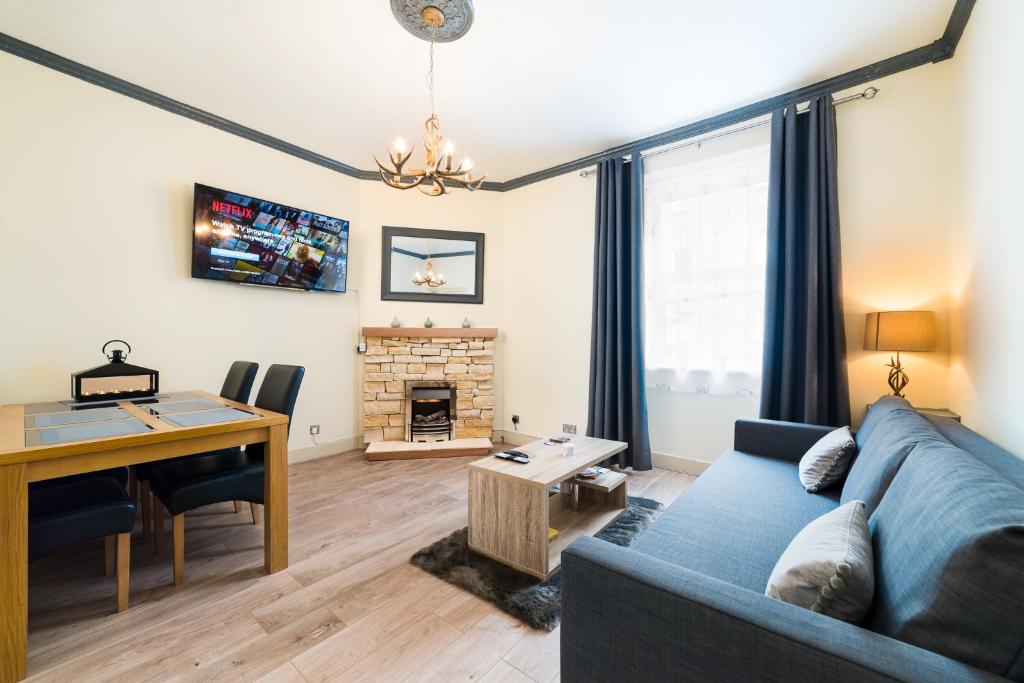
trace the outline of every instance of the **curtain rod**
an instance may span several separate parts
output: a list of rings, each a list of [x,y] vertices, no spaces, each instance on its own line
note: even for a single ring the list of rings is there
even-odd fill
[[[668,152],[700,144],[770,124],[771,119],[767,118],[750,124],[705,136],[698,139],[692,139],[650,151],[641,151],[641,159],[659,155]],[[835,100],[834,105],[862,99],[873,99],[879,92],[878,87],[870,86],[860,92]],[[580,177],[586,177],[597,173],[597,168],[593,167],[579,172]],[[809,104],[807,108],[801,109],[797,107],[798,114],[807,111]]]

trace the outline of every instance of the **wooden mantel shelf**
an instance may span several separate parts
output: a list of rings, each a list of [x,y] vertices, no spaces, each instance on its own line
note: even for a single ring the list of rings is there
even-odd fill
[[[382,327],[362,327],[362,333],[363,337],[432,337],[441,338],[445,337],[454,338],[496,338],[498,333],[497,328],[436,328]]]

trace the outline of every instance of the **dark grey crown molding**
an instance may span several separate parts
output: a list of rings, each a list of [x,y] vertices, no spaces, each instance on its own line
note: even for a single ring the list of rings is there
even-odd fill
[[[952,58],[977,0],[957,0],[942,36],[930,44],[820,82],[645,138],[632,141],[571,161],[503,182],[485,182],[480,189],[492,191],[508,191],[593,165],[605,159],[625,156],[632,152],[665,145],[767,114],[777,108],[856,86],[926,64]],[[7,35],[0,32],[0,50],[165,110],[351,177],[364,180],[380,180],[377,172],[357,168],[168,97]]]

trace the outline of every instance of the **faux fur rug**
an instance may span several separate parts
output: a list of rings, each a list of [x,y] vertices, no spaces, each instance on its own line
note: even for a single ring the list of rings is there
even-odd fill
[[[411,563],[494,604],[504,611],[534,628],[552,631],[560,622],[560,571],[544,582],[519,572],[498,562],[469,550],[467,539],[467,528],[463,528],[412,555]],[[627,510],[613,523],[596,536],[600,539],[621,546],[627,546],[658,517],[665,506],[655,500],[629,496]]]

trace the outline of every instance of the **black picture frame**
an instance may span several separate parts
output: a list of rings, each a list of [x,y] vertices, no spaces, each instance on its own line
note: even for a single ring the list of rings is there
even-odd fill
[[[484,233],[449,230],[442,230],[387,226],[382,226],[381,269],[381,301],[401,301],[482,304],[484,293]],[[409,292],[392,292],[391,287],[391,262],[393,237],[413,237],[433,239],[443,239],[475,242],[475,288],[473,294],[433,294]]]

